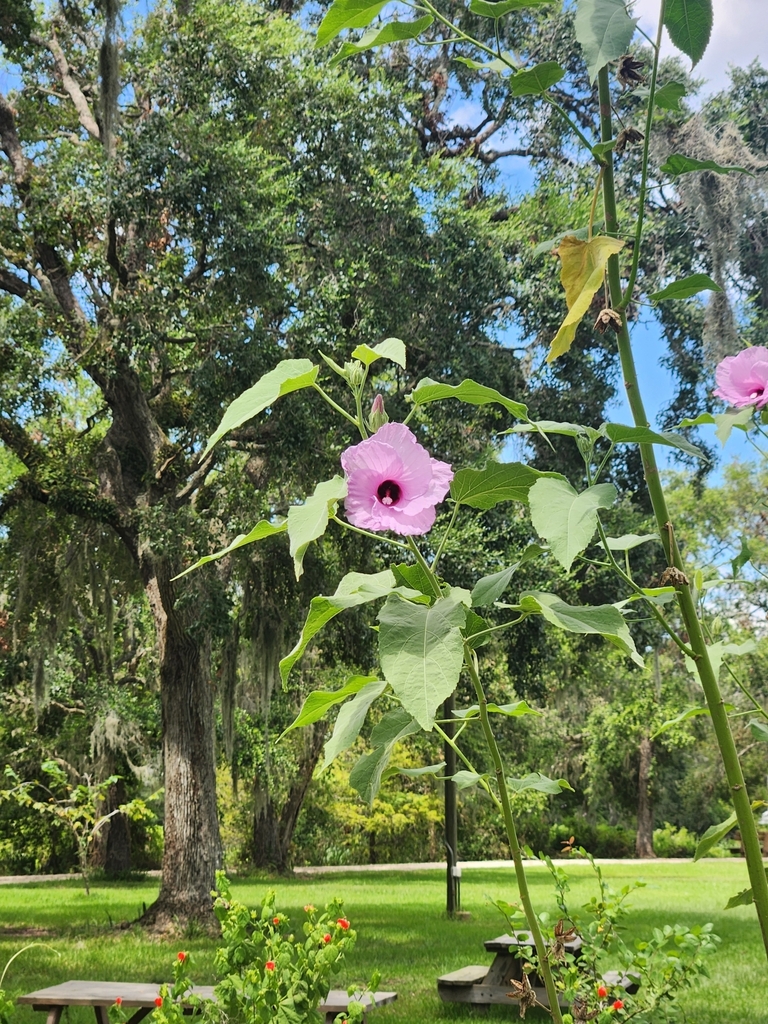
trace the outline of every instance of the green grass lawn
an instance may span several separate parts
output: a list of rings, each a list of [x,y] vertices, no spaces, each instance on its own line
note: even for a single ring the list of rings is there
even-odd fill
[[[250,879],[233,883],[236,895],[248,904],[259,900],[266,887],[277,888],[279,908],[302,919],[301,907],[309,901],[319,906],[336,894],[344,898],[346,911],[358,933],[358,942],[339,987],[367,978],[375,967],[382,972],[381,988],[398,991],[398,1003],[377,1012],[374,1019],[382,1023],[436,1024],[443,1021],[518,1020],[516,1007],[493,1007],[485,1017],[465,1006],[441,1004],[436,993],[436,976],[472,963],[491,963],[481,943],[507,930],[503,920],[485,897],[514,899],[515,893],[511,870],[464,870],[461,905],[472,914],[470,921],[448,921],[444,915],[445,887],[443,872],[344,874],[289,880]],[[120,930],[120,922],[135,918],[156,895],[156,883],[96,884],[88,898],[75,882],[0,886],[0,967],[22,944],[45,941],[61,955],[36,947],[15,960],[6,978],[6,988],[13,995],[74,978],[158,982],[168,979],[175,953],[182,947],[193,954],[194,981],[212,983],[213,940],[194,935],[168,942],[146,937],[140,930]],[[720,950],[710,961],[711,977],[686,997],[687,1020],[701,1024],[768,1024],[768,972],[755,916],[749,907],[723,911],[727,899],[747,884],[744,861],[705,860],[695,865],[689,862],[605,866],[604,874],[615,888],[641,877],[648,885],[633,895],[627,935],[632,939],[666,923],[713,923],[723,942]],[[537,865],[529,873],[536,909],[554,909],[548,872]],[[584,903],[593,890],[589,868],[579,862],[571,867],[573,904]],[[44,1016],[26,1007],[18,1009],[18,1023],[44,1022]],[[92,1010],[72,1009],[69,1024],[92,1024]]]

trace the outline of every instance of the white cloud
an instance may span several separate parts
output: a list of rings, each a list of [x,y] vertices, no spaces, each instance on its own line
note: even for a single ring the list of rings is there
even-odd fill
[[[695,75],[708,80],[703,92],[707,94],[718,91],[728,85],[728,65],[745,66],[756,58],[761,58],[764,64],[768,63],[768,19],[766,15],[766,0],[713,0],[714,14],[714,26],[711,40],[703,58],[694,70]],[[637,0],[633,13],[639,17],[642,28],[650,35],[654,34],[657,22],[659,6],[658,0]],[[679,52],[672,46],[665,32],[662,53],[666,55]]]

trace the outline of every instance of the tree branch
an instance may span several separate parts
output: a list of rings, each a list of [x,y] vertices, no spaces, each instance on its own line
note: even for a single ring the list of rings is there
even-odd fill
[[[16,275],[0,267],[0,289],[10,294],[23,298],[27,296],[29,292],[34,291],[31,285]]]
[[[63,88],[69,96],[75,108],[80,124],[96,141],[101,141],[101,132],[98,124],[90,109],[88,102],[79,85],[71,73],[70,67],[63,51],[55,36],[48,40],[38,34],[34,33],[30,35],[31,41],[45,48],[52,54]]]

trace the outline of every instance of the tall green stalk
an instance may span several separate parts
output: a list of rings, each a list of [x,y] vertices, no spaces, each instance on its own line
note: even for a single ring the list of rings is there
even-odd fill
[[[529,931],[533,940],[538,960],[538,972],[544,982],[554,1024],[563,1024],[557,990],[548,957],[547,946],[532,903],[510,801],[501,754],[491,726],[487,708],[487,699],[479,675],[476,655],[466,642],[464,648],[464,661],[470,675],[478,702],[481,724],[488,749],[493,763],[499,799],[511,853],[521,902]],[[407,541],[417,561],[427,576],[437,599],[441,599],[442,593],[436,574],[410,536]],[[449,739],[444,730],[439,730],[445,740]]]
[[[547,947],[531,899],[523,862],[521,849],[517,835],[500,751],[490,723],[487,707],[487,699],[478,674],[475,653],[465,644],[465,662],[472,680],[479,706],[481,724],[487,745],[493,761],[499,795],[520,897],[527,924],[537,952],[538,972],[543,979],[553,1020],[557,1024],[562,1024],[562,1016],[558,1000],[558,995],[550,965]]]
[[[709,708],[743,842],[749,877],[765,948],[768,957],[768,884],[756,825],[723,698],[698,616],[670,519],[653,446],[639,445],[644,473],[661,541],[667,557],[667,565],[680,572],[675,581],[678,603],[696,668]],[[635,425],[645,427],[649,425],[640,391],[627,322],[625,308],[632,296],[623,296],[618,255],[608,260],[607,273],[611,305],[621,313],[621,328],[616,336],[626,392]],[[606,155],[603,179],[603,191],[607,235],[618,236],[617,209],[612,154]],[[601,141],[610,141],[613,133],[608,72],[607,66],[598,73],[601,134]],[[647,147],[644,155],[643,182],[647,174]],[[654,64],[653,84],[659,55],[657,49]]]

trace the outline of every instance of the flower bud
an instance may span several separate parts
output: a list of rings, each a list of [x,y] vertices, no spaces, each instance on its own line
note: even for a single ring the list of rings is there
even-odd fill
[[[606,997],[608,993],[607,989],[604,985],[600,985],[597,990],[598,997],[602,999]]]
[[[380,427],[389,422],[389,418],[384,406],[383,398],[381,394],[377,394],[374,398],[369,416],[369,426],[372,433],[378,431]]]
[[[358,387],[362,384],[365,378],[365,368],[363,363],[358,360],[353,360],[344,363],[344,376],[353,388]]]
[[[722,632],[723,628],[723,624],[721,616],[717,615],[713,620],[711,624],[710,630],[713,637],[719,636]]]

